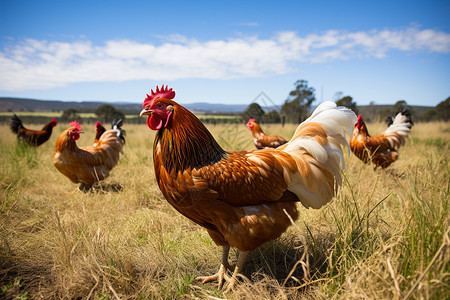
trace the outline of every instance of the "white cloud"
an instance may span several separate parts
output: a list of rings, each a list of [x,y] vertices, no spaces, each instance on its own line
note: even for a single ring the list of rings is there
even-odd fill
[[[255,22],[242,22],[237,24],[240,26],[253,27],[258,27],[259,25],[259,23]]]
[[[270,39],[260,39],[255,36],[223,40],[201,41],[175,34],[170,36],[157,45],[127,40],[106,41],[102,46],[94,46],[90,41],[62,42],[29,39],[3,49],[0,53],[0,90],[46,89],[78,82],[124,81],[140,79],[161,80],[171,80],[189,78],[227,79],[257,77],[287,73],[298,67],[300,62],[319,63],[340,60],[386,57],[390,51],[402,51],[450,53],[450,34],[429,29],[423,30],[411,27],[404,30],[374,30],[366,32],[349,32],[332,30],[319,34],[312,34],[302,37],[293,32],[281,32]]]

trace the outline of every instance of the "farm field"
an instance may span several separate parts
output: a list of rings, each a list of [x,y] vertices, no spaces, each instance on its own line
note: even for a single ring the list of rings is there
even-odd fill
[[[94,193],[83,193],[52,165],[53,148],[59,135],[69,124],[60,122],[55,128],[49,141],[36,149],[21,146],[6,125],[0,125],[0,296],[7,299],[215,299],[219,298],[242,299],[427,299],[445,299],[450,293],[450,235],[449,231],[450,157],[450,122],[416,123],[405,146],[399,150],[399,160],[385,170],[374,171],[373,166],[365,165],[352,154],[345,158],[344,183],[334,200],[320,210],[304,209],[299,203],[300,219],[278,239],[265,244],[250,254],[242,271],[245,276],[231,293],[223,296],[214,282],[203,285],[193,278],[202,275],[212,275],[217,271],[221,258],[221,247],[216,246],[205,230],[178,213],[164,199],[156,183],[153,167],[152,149],[154,134],[146,125],[123,124],[127,133],[124,154],[110,176]],[[207,125],[221,147],[227,150],[254,149],[251,133],[244,124]],[[289,139],[297,125],[263,125],[266,134],[277,134]],[[96,129],[91,125],[83,127],[84,134],[77,142],[79,146],[92,145]],[[368,123],[368,130],[374,136],[386,127],[381,123]],[[236,253],[233,249],[230,254],[230,262],[235,263]],[[35,129],[41,128],[41,124],[28,127]],[[122,187],[118,191],[110,186]]]

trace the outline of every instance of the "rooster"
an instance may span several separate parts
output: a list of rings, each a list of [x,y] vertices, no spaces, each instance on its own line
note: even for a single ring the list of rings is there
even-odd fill
[[[27,144],[31,146],[38,146],[42,144],[47,141],[50,137],[52,133],[53,127],[57,126],[57,120],[54,118],[50,121],[45,124],[41,130],[31,130],[24,127],[20,119],[19,119],[16,114],[10,119],[10,128],[17,136],[18,140]]]
[[[78,122],[71,122],[70,127],[61,134],[56,142],[53,158],[53,164],[61,173],[70,179],[73,183],[80,183],[79,189],[85,192],[90,190],[94,183],[104,180],[109,176],[110,172],[117,164],[119,160],[120,153],[123,153],[123,146],[125,142],[125,133],[120,127],[122,123],[121,120],[113,125],[113,129],[105,131],[94,145],[79,148],[76,143],[82,133],[82,129]]]
[[[386,168],[398,159],[398,148],[406,143],[405,141],[409,134],[413,125],[410,113],[406,110],[401,110],[392,121],[392,124],[383,132],[379,135],[373,137],[369,135],[366,125],[361,115],[358,115],[357,123],[355,124],[350,142],[350,148],[355,155],[365,163],[369,163],[371,162],[375,165],[375,169],[379,167]]]
[[[279,136],[273,135],[266,135],[262,130],[258,123],[253,119],[249,119],[248,123],[247,124],[248,128],[252,131],[253,140],[255,145],[257,149],[274,148],[276,148],[284,144],[288,142],[283,138]]]
[[[125,144],[125,140],[124,137],[126,133],[125,130],[121,129],[123,123],[122,119],[116,119],[112,121],[112,123],[111,128],[115,130],[120,129],[121,131],[120,139],[121,138],[123,142],[123,144]],[[96,127],[96,135],[95,137],[93,146],[96,146],[99,140],[103,133],[107,131],[98,120],[95,125]]]
[[[94,145],[96,145],[101,136],[106,130],[98,120],[95,125],[96,127],[96,135],[94,141]]]
[[[163,195],[176,210],[197,224],[205,228],[214,242],[223,248],[222,262],[216,275],[197,277],[203,283],[218,280],[220,290],[225,280],[228,284],[226,292],[232,289],[236,282],[236,276],[241,269],[249,252],[266,242],[278,238],[298,216],[297,202],[301,202],[304,207],[318,209],[330,201],[341,184],[340,165],[343,161],[342,146],[347,145],[344,135],[346,130],[349,134],[357,116],[349,109],[342,107],[336,107],[335,103],[327,102],[319,106],[309,118],[299,126],[289,142],[275,149],[267,149],[248,151],[226,151],[220,147],[211,134],[195,115],[182,106],[172,100],[175,96],[173,89],[162,86],[161,90],[157,87],[144,101],[140,116],[147,116],[147,126],[156,132],[153,149],[154,164],[156,180]],[[227,276],[229,250],[231,246],[241,251],[236,266],[231,277]]]

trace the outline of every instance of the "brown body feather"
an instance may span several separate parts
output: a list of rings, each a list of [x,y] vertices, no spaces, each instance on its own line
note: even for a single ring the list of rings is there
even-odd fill
[[[172,101],[164,99],[173,106],[173,115],[167,127],[159,130],[155,136],[154,149],[154,158],[155,174],[161,191],[170,204],[181,213],[198,224],[206,228],[214,241],[219,245],[231,245],[243,251],[253,250],[265,242],[276,238],[284,232],[291,223],[284,210],[295,220],[298,216],[296,204],[300,200],[306,207],[313,206],[319,207],[331,199],[335,191],[335,174],[327,169],[339,169],[338,163],[328,165],[318,162],[306,150],[298,157],[281,150],[287,148],[246,151],[225,152],[217,143],[203,124],[189,111]],[[320,124],[310,123],[297,132],[297,136],[309,136],[320,144],[328,143],[327,134]],[[317,204],[311,204],[287,189],[297,179],[300,185],[305,186],[324,200]]]
[[[394,120],[392,125],[391,125],[383,132],[377,136],[371,136],[368,132],[367,127],[361,116],[358,117],[358,121],[354,128],[350,142],[350,148],[355,155],[365,163],[373,163],[376,169],[378,167],[385,168],[389,166],[398,159],[398,148],[404,144],[406,139],[410,132],[412,125],[410,115],[404,115],[400,112]]]
[[[69,128],[61,134],[56,143],[53,158],[53,163],[58,170],[72,181],[89,187],[97,182],[105,179],[109,176],[110,172],[118,163],[120,153],[123,153],[123,140],[117,136],[117,130],[108,130],[102,134],[98,141],[92,146],[88,146],[79,148],[76,144],[76,140],[72,139],[69,132],[75,128]]]
[[[41,130],[33,130],[25,128],[22,123],[20,119],[14,114],[10,121],[10,127],[13,133],[15,133],[20,141],[25,143],[31,146],[39,146],[47,141],[51,137],[53,127],[56,126],[57,123],[55,119],[46,123]]]
[[[101,136],[106,130],[101,124],[101,123],[97,121],[96,126],[96,135],[94,141],[94,145],[97,144],[97,143]]]
[[[282,137],[275,135],[266,135],[261,128],[258,123],[254,122],[253,123],[252,127],[251,127],[253,139],[255,145],[257,149],[274,148],[276,148],[286,143],[288,142]]]

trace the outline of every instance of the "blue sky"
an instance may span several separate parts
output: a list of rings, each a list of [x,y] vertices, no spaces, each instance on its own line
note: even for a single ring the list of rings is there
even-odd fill
[[[450,1],[275,1],[100,1],[45,1],[1,0],[0,5],[0,96],[24,97],[49,100],[88,100],[142,102],[146,94],[157,85],[167,84],[177,92],[175,100],[181,103],[202,102],[240,104],[251,103],[262,91],[275,103],[282,104],[298,79],[304,79],[316,92],[316,103],[327,100],[336,100],[337,95],[352,96],[359,106],[374,102],[378,104],[392,104],[399,100],[406,100],[408,104],[434,106],[450,96]]]

